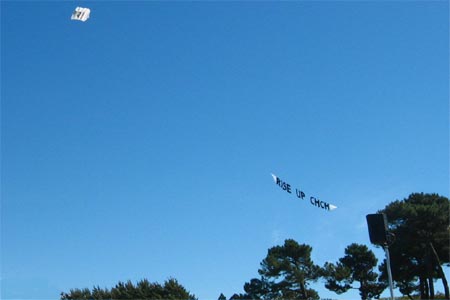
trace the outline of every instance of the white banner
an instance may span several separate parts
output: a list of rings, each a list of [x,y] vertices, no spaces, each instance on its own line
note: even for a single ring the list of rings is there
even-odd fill
[[[297,188],[294,189],[290,184],[280,179],[280,178],[273,174],[271,174],[276,185],[280,187],[283,190],[290,194],[294,194],[294,191],[297,198],[304,200],[306,198],[306,194],[301,190]],[[324,209],[330,211],[334,210],[338,207],[334,205],[321,200],[315,197],[311,196],[309,198],[310,204],[319,208]]]

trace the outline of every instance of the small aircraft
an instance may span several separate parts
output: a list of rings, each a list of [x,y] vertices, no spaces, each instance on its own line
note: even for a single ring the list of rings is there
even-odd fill
[[[77,7],[76,8],[72,14],[71,19],[72,20],[78,20],[84,22],[90,17],[90,10],[89,8]]]

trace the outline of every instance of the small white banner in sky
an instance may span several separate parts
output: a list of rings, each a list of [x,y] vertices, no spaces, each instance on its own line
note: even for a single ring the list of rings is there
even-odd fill
[[[331,204],[323,201],[315,197],[311,196],[312,197],[309,197],[311,205],[324,209],[329,211],[334,210],[338,207],[336,206]],[[293,190],[292,186],[275,175],[271,174],[276,185],[280,187],[280,188],[288,193],[292,194]],[[298,198],[303,200],[306,196],[306,194],[301,190],[297,188],[295,188],[295,194]]]
[[[74,20],[78,20],[84,22],[88,19],[89,19],[90,13],[90,8],[76,7],[75,11],[72,14],[71,19]]]

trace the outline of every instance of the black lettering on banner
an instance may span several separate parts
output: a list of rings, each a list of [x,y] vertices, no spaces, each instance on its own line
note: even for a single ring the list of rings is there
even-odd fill
[[[288,183],[284,182],[282,182],[282,186],[281,184],[282,189],[287,191],[287,192],[291,193],[291,187]]]
[[[316,207],[330,211],[336,209],[337,207],[333,205],[319,199],[315,197],[311,196],[310,201],[311,205],[316,206]],[[276,184],[277,185],[284,190],[289,193],[292,193],[292,186],[278,177],[273,174],[271,174]],[[303,191],[296,188],[295,189],[295,193],[297,197],[303,200],[306,196],[306,195]]]
[[[314,197],[310,197],[310,203],[315,206],[319,208],[326,209],[326,210],[330,210],[330,204]]]
[[[276,184],[281,187],[281,188],[289,193],[292,193],[291,189],[291,185],[286,182],[282,181],[280,178],[276,177]]]
[[[321,200],[314,197],[310,197],[310,200],[311,204],[319,208],[325,208],[322,205],[323,202]]]
[[[314,203],[315,201],[315,206],[320,207],[320,205],[321,201],[319,199],[315,199]]]
[[[296,193],[297,197],[303,199],[305,196],[304,192],[297,189],[296,188]]]

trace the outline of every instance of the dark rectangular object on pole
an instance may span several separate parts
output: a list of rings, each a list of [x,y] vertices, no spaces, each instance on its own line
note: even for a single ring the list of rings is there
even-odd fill
[[[374,244],[383,245],[387,243],[387,222],[386,215],[384,214],[368,214],[366,217],[368,226],[370,241]]]

